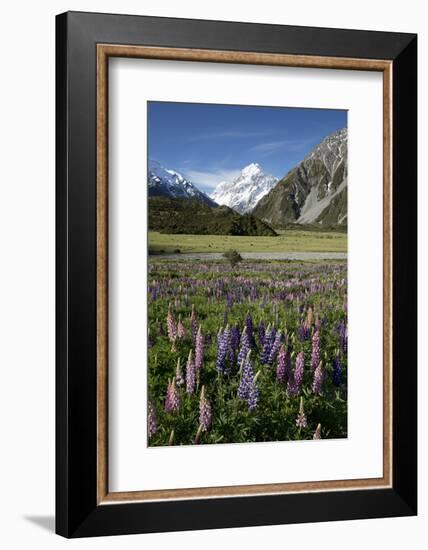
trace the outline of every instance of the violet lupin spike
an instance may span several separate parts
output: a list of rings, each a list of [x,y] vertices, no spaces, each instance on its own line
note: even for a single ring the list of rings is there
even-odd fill
[[[272,365],[278,353],[281,343],[283,335],[281,330],[277,330],[272,346],[270,350],[268,359],[267,364]]]
[[[242,365],[240,383],[238,389],[238,397],[246,402],[249,410],[254,410],[257,406],[258,401],[259,393],[256,382],[257,379],[255,375],[250,357],[251,355],[251,351],[249,351]]]
[[[224,330],[220,329],[218,334],[217,341],[217,352],[216,367],[218,371],[222,374],[226,372],[226,359],[229,349],[230,332],[228,326]]]
[[[272,337],[273,329],[270,324],[269,324],[266,330],[264,340],[263,351],[262,349],[261,360],[262,364],[267,364],[272,344],[273,344]]]
[[[250,347],[254,348],[256,344],[255,342],[254,335],[253,322],[252,317],[249,311],[248,310],[247,315],[245,321],[246,331],[247,329],[247,335]]]
[[[247,334],[246,327],[244,327],[241,337],[241,347],[238,355],[237,362],[240,367],[242,363],[245,359],[250,349],[250,346]]]
[[[240,334],[239,326],[237,325],[233,325],[231,329],[230,346],[230,358],[232,363],[235,364],[236,362],[241,335]]]
[[[342,364],[339,356],[339,352],[337,351],[335,357],[333,361],[333,370],[332,381],[334,386],[339,387],[341,386],[342,380]]]
[[[186,393],[193,394],[195,390],[196,384],[196,373],[195,364],[192,357],[192,350],[190,350],[186,366]]]
[[[276,375],[277,381],[283,384],[287,384],[289,378],[290,372],[290,364],[291,360],[289,351],[286,348],[284,344],[282,344],[279,351],[278,355]]]
[[[205,395],[205,389],[203,385],[202,387],[200,396],[199,407],[199,423],[202,431],[206,432],[211,425],[212,419],[212,411],[210,402]]]
[[[297,356],[294,370],[290,370],[289,378],[287,388],[287,392],[289,396],[295,396],[299,394],[302,386],[304,373],[304,353],[300,352]]]
[[[202,366],[204,353],[204,336],[202,332],[201,326],[199,326],[198,332],[196,336],[195,351],[195,367],[196,371],[199,371]]]
[[[312,372],[314,372],[318,366],[320,362],[321,352],[320,335],[319,330],[316,330],[313,335],[312,340],[312,349],[311,364],[311,368]]]
[[[148,406],[148,433],[149,439],[154,435],[155,435],[158,429],[157,418],[155,407],[151,401],[149,401]]]
[[[298,387],[299,391],[301,387],[303,382],[304,372],[304,353],[303,351],[298,354],[296,358],[295,371],[295,382]]]

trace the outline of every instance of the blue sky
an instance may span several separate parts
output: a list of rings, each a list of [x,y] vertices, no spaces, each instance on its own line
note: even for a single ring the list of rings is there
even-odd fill
[[[157,102],[148,102],[148,154],[150,159],[157,160],[165,167],[179,171],[206,193],[210,193],[219,182],[236,177],[242,168],[253,162],[259,163],[265,172],[281,178],[327,135],[347,125],[347,112],[342,110],[312,109],[204,104]]]

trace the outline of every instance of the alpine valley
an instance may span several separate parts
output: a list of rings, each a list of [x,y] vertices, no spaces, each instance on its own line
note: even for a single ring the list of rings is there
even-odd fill
[[[258,163],[252,163],[242,169],[235,179],[219,183],[210,196],[199,190],[197,186],[177,171],[163,167],[158,161],[150,160],[148,170],[149,224],[151,230],[169,233],[244,235],[276,235],[275,229],[285,228],[290,225],[313,226],[326,229],[347,225],[347,129],[343,128],[324,139],[296,166],[281,179],[266,173]]]

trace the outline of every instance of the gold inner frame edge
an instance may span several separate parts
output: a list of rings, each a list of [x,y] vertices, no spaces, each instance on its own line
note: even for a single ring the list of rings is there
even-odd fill
[[[96,185],[97,211],[96,215],[97,233],[96,253],[97,257],[97,357],[96,361],[97,375],[97,505],[105,505],[115,503],[206,498],[212,498],[291,493],[386,488],[392,485],[392,256],[392,61],[364,59],[214,50],[137,46],[114,44],[97,44],[97,89],[96,104],[97,130],[96,134],[97,168]],[[109,492],[108,485],[108,61],[109,57],[120,57],[226,63],[351,70],[376,71],[383,73],[383,477],[379,478],[263,484],[234,486],[116,492]]]

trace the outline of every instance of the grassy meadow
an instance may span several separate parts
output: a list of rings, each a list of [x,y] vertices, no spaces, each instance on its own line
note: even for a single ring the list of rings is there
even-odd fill
[[[221,253],[231,249],[241,252],[262,252],[266,253],[287,252],[347,252],[347,236],[346,232],[300,230],[293,229],[291,230],[278,231],[278,236],[244,236],[210,235],[167,234],[151,231],[149,233],[149,248],[150,254],[187,253]]]
[[[163,260],[159,257],[149,262],[148,315],[149,326],[148,375],[148,433],[150,446],[305,440],[347,437],[347,261],[244,261],[233,269],[225,260],[215,261]]]

